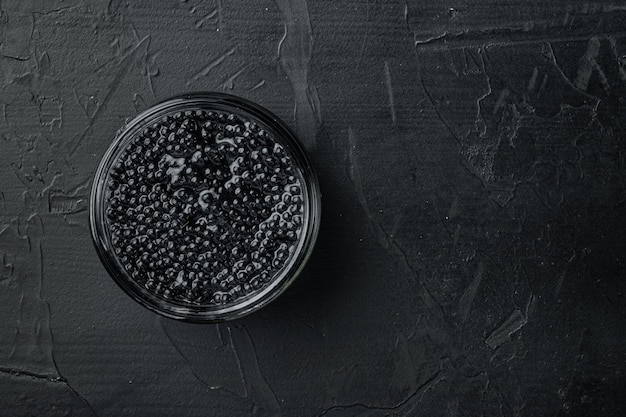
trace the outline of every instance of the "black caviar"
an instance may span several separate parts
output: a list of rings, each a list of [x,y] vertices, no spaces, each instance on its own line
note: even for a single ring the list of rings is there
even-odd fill
[[[159,297],[193,305],[221,305],[233,303],[245,296],[266,286],[287,263],[294,252],[302,231],[304,197],[300,172],[284,147],[257,124],[238,115],[217,111],[194,110],[166,115],[140,132],[120,154],[111,169],[107,190],[107,205],[106,212],[112,248],[122,266],[134,281]]]

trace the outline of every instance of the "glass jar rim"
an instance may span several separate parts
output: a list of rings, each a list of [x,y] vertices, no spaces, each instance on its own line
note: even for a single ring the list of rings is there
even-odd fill
[[[217,322],[242,317],[263,307],[280,295],[299,275],[311,254],[319,231],[321,210],[321,194],[316,173],[304,149],[288,126],[272,113],[260,105],[234,95],[215,92],[195,92],[175,96],[160,102],[142,112],[129,121],[118,131],[101,160],[95,173],[90,195],[89,214],[91,234],[98,255],[110,276],[134,300],[150,310],[170,318],[195,322]],[[111,247],[105,213],[107,181],[113,164],[139,132],[164,116],[180,111],[201,110],[233,113],[256,123],[269,133],[285,148],[302,176],[305,213],[303,217],[302,231],[295,250],[283,268],[262,288],[225,305],[193,305],[167,300],[152,293],[135,282],[121,266]]]

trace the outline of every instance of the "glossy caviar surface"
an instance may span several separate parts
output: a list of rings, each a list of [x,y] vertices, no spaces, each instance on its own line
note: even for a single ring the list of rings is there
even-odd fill
[[[129,145],[119,154],[110,171],[106,194],[106,217],[113,251],[127,274],[139,285],[158,297],[191,305],[228,305],[267,286],[293,255],[302,230],[304,197],[300,172],[284,147],[255,123],[239,115],[218,111],[192,110],[167,114],[136,134]]]

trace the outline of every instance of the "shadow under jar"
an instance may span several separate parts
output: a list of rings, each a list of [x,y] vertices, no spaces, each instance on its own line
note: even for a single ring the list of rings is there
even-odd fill
[[[317,177],[303,149],[285,124],[268,111],[244,99],[220,93],[194,93],[172,98],[156,105],[137,116],[122,129],[104,156],[95,174],[90,203],[90,226],[97,251],[108,272],[120,287],[140,304],[167,317],[198,322],[213,322],[241,317],[264,306],[281,294],[298,275],[312,251],[319,228],[321,202]]]

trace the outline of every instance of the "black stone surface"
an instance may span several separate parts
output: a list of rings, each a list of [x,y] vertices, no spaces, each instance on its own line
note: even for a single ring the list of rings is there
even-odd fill
[[[621,416],[625,414],[626,371],[625,282],[626,179],[625,156],[626,7],[623,2],[537,1],[304,1],[67,1],[2,1],[0,5],[0,415],[160,416],[183,415],[258,416]],[[324,196],[321,236],[304,275],[272,305],[240,321],[216,325],[193,325],[163,319],[132,302],[106,274],[90,242],[86,206],[91,178],[98,162],[125,119],[168,96],[195,90],[225,91],[253,100],[275,112],[297,131],[319,173]]]

